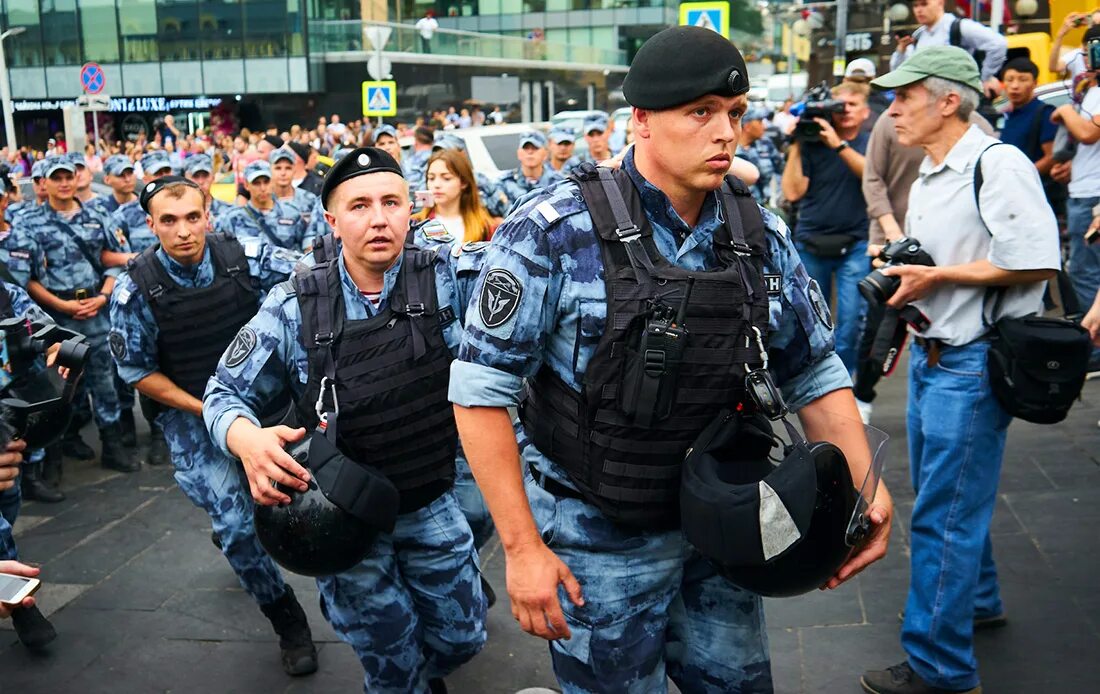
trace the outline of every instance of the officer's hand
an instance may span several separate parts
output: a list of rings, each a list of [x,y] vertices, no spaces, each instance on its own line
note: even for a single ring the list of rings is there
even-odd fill
[[[275,483],[304,492],[308,487],[309,473],[284,450],[286,444],[301,440],[305,435],[305,428],[293,429],[282,425],[262,428],[243,418],[239,418],[231,425],[227,437],[227,446],[241,461],[248,479],[251,493],[256,503],[267,506],[290,503],[290,497],[277,489]]]
[[[866,542],[858,547],[858,552],[852,556],[822,588],[827,589],[834,589],[859,573],[868,566],[886,555],[892,525],[893,509],[893,502],[884,485],[881,485],[876,495],[875,501],[866,514],[872,524],[871,532]]]
[[[77,301],[78,307],[77,311],[73,314],[73,318],[80,320],[86,320],[95,317],[102,305],[97,296],[96,298],[85,299]]]
[[[21,563],[17,561],[8,560],[0,561],[0,573],[5,573],[30,578],[34,578],[38,576],[40,570],[36,567],[32,567]],[[4,603],[0,603],[0,619],[5,619],[9,617],[14,608]],[[21,602],[19,607],[24,608],[34,607],[36,600],[32,597],[28,597]]]
[[[823,118],[818,117],[813,119],[821,128],[820,139],[828,148],[835,149],[841,145],[842,140],[829,121]]]
[[[510,596],[513,616],[525,632],[549,640],[571,637],[571,633],[566,623],[558,595],[558,586],[562,585],[575,605],[580,606],[584,604],[580,584],[567,566],[542,542],[538,541],[522,549],[518,549],[507,556],[506,567],[507,590]]]
[[[901,284],[895,294],[888,302],[889,306],[900,309],[909,304],[926,296],[939,285],[937,268],[919,265],[902,265],[900,266],[893,266],[883,269],[884,274],[901,278]]]
[[[23,452],[26,447],[26,441],[16,440],[8,443],[2,452],[0,452],[0,491],[5,491],[13,487],[20,473],[20,465],[23,460]]]

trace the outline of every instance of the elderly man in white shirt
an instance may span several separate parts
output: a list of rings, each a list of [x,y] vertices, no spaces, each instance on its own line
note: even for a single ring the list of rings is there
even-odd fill
[[[895,70],[916,52],[934,46],[955,45],[964,49],[974,58],[979,53],[985,54],[980,67],[984,95],[992,97],[1002,91],[997,76],[1006,61],[1007,53],[1007,42],[1005,37],[976,21],[958,18],[953,14],[945,13],[943,0],[915,0],[912,6],[915,19],[922,25],[911,36],[899,39],[897,50],[892,54],[890,64],[891,70]],[[958,38],[953,42],[952,30]]]
[[[931,322],[916,334],[910,360],[907,424],[911,477],[917,494],[911,522],[911,574],[901,639],[908,660],[887,669],[864,673],[861,684],[870,694],[942,694],[952,692],[981,693],[981,688],[973,646],[973,630],[1005,624],[989,532],[1010,417],[992,394],[987,367],[990,325],[1000,319],[1039,312],[1045,283],[1060,266],[1058,230],[1035,167],[1020,149],[1002,145],[968,122],[983,87],[976,62],[960,47],[938,46],[919,51],[896,70],[872,82],[872,87],[896,90],[896,98],[886,115],[893,118],[901,145],[922,147],[926,154],[910,195],[905,231],[935,260],[935,266],[901,265],[883,271],[901,281],[888,304],[896,308],[913,305]],[[1003,298],[986,302],[992,288],[1004,288]],[[976,166],[984,172],[980,192],[975,192]]]

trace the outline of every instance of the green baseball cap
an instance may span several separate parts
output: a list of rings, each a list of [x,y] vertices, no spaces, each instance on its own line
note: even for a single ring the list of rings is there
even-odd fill
[[[916,52],[896,69],[870,82],[872,87],[883,90],[887,90],[910,85],[930,77],[936,77],[960,83],[980,93],[984,92],[978,66],[970,54],[961,48],[952,46],[935,46]]]

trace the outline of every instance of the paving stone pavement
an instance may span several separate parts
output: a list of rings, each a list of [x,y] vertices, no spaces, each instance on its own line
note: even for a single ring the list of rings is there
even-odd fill
[[[308,613],[320,650],[320,672],[295,680],[281,673],[275,636],[209,539],[208,519],[177,490],[169,470],[147,467],[135,475],[110,474],[87,463],[67,462],[64,487],[70,498],[60,505],[26,504],[15,530],[23,559],[43,566],[40,603],[61,634],[47,655],[34,657],[21,647],[7,623],[0,623],[0,690],[3,694],[157,692],[252,693],[358,692],[362,686],[362,672],[352,650],[338,641],[319,613],[313,580],[287,574]],[[1100,691],[1100,594],[1096,592],[1100,547],[1100,382],[1091,382],[1066,422],[1052,426],[1013,423],[993,526],[995,552],[1010,623],[1004,629],[978,634],[977,648],[987,694]],[[777,693],[856,693],[860,672],[902,661],[897,614],[904,602],[908,579],[907,524],[913,501],[905,455],[903,368],[882,384],[873,423],[893,436],[886,477],[899,509],[888,557],[840,590],[766,602]],[[526,687],[555,685],[546,648],[540,640],[524,635],[513,622],[506,602],[503,557],[495,539],[483,552],[483,565],[501,600],[489,616],[489,642],[482,654],[447,681],[452,693],[509,694]]]

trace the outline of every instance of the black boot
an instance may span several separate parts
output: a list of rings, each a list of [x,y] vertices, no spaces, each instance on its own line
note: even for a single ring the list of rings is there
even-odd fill
[[[430,694],[447,694],[448,690],[443,678],[431,678],[428,682]]]
[[[127,473],[139,471],[140,463],[134,459],[121,443],[121,426],[116,423],[100,429],[100,433],[102,448],[101,465],[105,468]]]
[[[121,410],[119,422],[121,429],[121,444],[127,448],[136,448],[137,444],[136,437],[136,431],[134,414],[132,408],[125,408]]]
[[[42,464],[42,476],[45,482],[50,486],[56,489],[60,489],[63,474],[63,454],[61,442],[56,442],[45,449],[45,457]]]
[[[150,441],[145,460],[151,466],[162,466],[170,464],[171,460],[170,451],[164,438],[164,434],[159,428],[151,427],[150,432]]]
[[[65,496],[62,492],[46,483],[43,477],[43,464],[39,462],[33,463],[23,463],[21,474],[21,488],[23,500],[37,501],[47,503],[56,503],[64,500]]]
[[[29,650],[40,650],[55,639],[57,635],[53,626],[36,606],[28,608],[20,608],[12,611],[11,616],[12,623],[19,639]]]
[[[78,460],[94,460],[96,456],[94,449],[87,444],[82,438],[78,429],[70,428],[62,442],[63,455]]]
[[[317,670],[317,652],[312,640],[311,633],[305,613],[296,598],[291,587],[287,584],[285,594],[273,603],[261,606],[261,611],[271,622],[275,631],[279,636],[283,669],[289,675],[295,676],[311,674]]]

